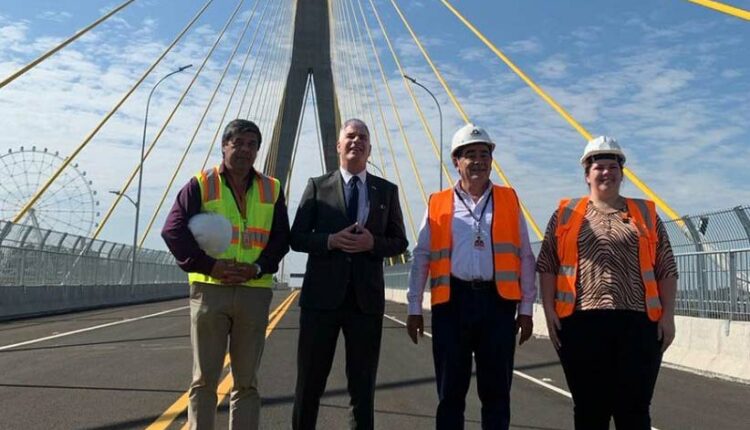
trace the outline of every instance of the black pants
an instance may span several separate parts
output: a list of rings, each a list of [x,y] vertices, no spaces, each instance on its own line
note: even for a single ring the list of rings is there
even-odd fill
[[[472,352],[476,361],[477,391],[482,404],[481,411],[483,429],[508,429],[510,421],[510,393],[514,354],[516,302],[502,299],[491,282],[483,288],[477,289],[452,278],[450,302],[432,307],[433,340],[433,354],[435,366],[439,401],[435,428],[455,430],[464,428],[465,398],[470,384],[472,369]]]
[[[608,429],[610,418],[614,417],[616,428],[630,430],[651,429],[649,409],[662,357],[661,342],[657,340],[657,324],[649,320],[645,312],[614,310],[575,311],[571,316],[561,319],[562,327],[560,333],[561,347],[558,353],[573,397],[575,428],[579,430]]]
[[[301,309],[300,330],[297,355],[297,380],[292,421],[292,427],[296,430],[304,430],[315,429],[321,396],[324,392],[328,376],[330,372],[340,331],[344,333],[345,343],[347,387],[350,397],[349,427],[358,430],[369,430],[374,428],[374,393],[382,333],[383,314],[365,314],[358,307],[351,290],[340,309],[330,310]]]

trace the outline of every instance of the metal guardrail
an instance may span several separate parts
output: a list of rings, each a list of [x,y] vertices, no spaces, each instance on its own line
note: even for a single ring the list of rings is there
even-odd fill
[[[671,220],[663,223],[670,238],[670,242],[673,250],[676,254],[680,254],[692,252],[713,251],[750,248],[750,206],[739,206],[729,209],[684,217],[678,220]]]
[[[40,229],[32,226],[0,221],[0,285],[5,286],[76,285],[118,285],[130,283],[130,267],[133,250],[132,246]],[[169,252],[140,248],[137,256],[136,283],[186,283],[186,274],[176,266],[173,256]]]
[[[681,315],[717,319],[750,321],[750,248],[738,250],[730,250],[676,254],[675,258],[679,272],[678,289],[676,304],[676,314]],[[411,266],[410,262],[402,265],[386,266],[384,276],[387,288],[406,289],[408,285],[408,277]],[[541,302],[540,295],[537,302]]]

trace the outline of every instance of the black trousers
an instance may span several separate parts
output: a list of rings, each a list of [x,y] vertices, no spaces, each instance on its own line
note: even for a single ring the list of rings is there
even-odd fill
[[[645,312],[617,310],[592,310],[588,311],[576,311],[572,315],[561,320],[562,328],[560,332],[561,347],[558,352],[574,402],[574,420],[576,430],[602,429],[607,430],[612,416],[618,429],[637,430],[649,430],[651,425],[649,409],[662,358],[661,342],[657,340],[657,324],[649,320]]]
[[[510,392],[512,377],[515,343],[515,316],[517,302],[503,299],[499,296],[492,281],[483,286],[471,286],[452,277],[450,302],[432,307],[433,351],[439,401],[436,417],[436,429],[456,430],[464,428],[465,399],[470,385],[472,370],[472,352],[476,362],[477,390],[481,405],[482,429],[508,429],[510,421]]]
[[[329,310],[301,309],[300,328],[297,356],[297,379],[292,421],[292,428],[296,430],[315,429],[321,397],[325,390],[327,379],[331,369],[339,333],[343,331],[345,342],[347,388],[350,395],[349,428],[360,430],[371,430],[374,426],[374,395],[382,332],[383,314],[364,314],[356,304],[351,287],[344,304],[337,310]]]

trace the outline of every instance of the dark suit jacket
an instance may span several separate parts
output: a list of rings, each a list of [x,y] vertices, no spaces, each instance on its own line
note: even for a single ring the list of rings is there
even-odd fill
[[[399,202],[397,186],[379,177],[367,173],[366,183],[369,201],[369,213],[365,226],[374,237],[374,247],[371,251],[352,254],[337,250],[329,250],[327,246],[328,236],[349,226],[344,196],[343,179],[338,170],[310,179],[304,192],[291,229],[291,246],[295,251],[309,253],[299,305],[304,308],[327,310],[337,309],[343,303],[348,284],[351,279],[359,307],[365,313],[384,313],[384,294],[383,261],[385,257],[395,256],[404,252],[408,246]]]

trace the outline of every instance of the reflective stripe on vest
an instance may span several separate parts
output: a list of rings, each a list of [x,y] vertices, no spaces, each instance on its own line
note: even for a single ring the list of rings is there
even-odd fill
[[[519,223],[520,209],[515,192],[509,187],[492,186],[493,211],[491,232],[493,244],[493,254],[494,278],[498,295],[510,300],[521,300],[520,277],[520,238]],[[431,299],[432,306],[448,302],[450,298],[450,279],[454,190],[450,188],[431,195],[429,203],[428,218],[430,229],[430,252],[429,256]]]
[[[200,212],[217,213],[227,218],[232,226],[232,236],[229,248],[217,258],[232,259],[239,262],[252,263],[256,261],[261,252],[266,246],[269,240],[274,208],[280,190],[279,182],[275,179],[256,172],[253,184],[246,192],[246,199],[245,213],[250,215],[247,219],[243,219],[233,195],[219,173],[219,168],[217,167],[195,175],[200,185],[202,206]],[[209,276],[198,273],[189,273],[189,279],[191,283],[197,282],[220,285],[220,281]],[[249,280],[244,285],[255,287],[272,287],[272,274],[267,274],[256,280]]]
[[[584,197],[577,199],[565,199],[560,201],[557,214],[558,222],[555,237],[557,244],[557,251],[560,264],[556,280],[555,311],[560,318],[571,315],[575,309],[576,297],[576,286],[578,262],[578,239],[580,230],[584,220],[589,198]],[[639,239],[639,265],[644,285],[646,309],[649,318],[653,321],[657,321],[661,316],[662,311],[658,291],[658,285],[654,275],[654,268],[657,242],[656,221],[656,210],[653,202],[645,200],[627,198],[626,202],[629,214],[633,219]]]

